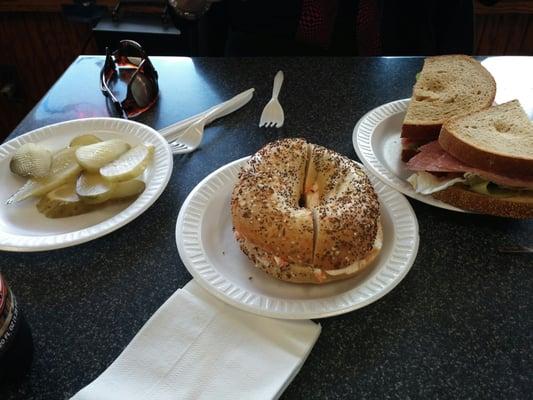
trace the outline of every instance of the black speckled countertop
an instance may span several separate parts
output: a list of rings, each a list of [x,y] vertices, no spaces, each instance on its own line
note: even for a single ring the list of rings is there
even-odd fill
[[[368,110],[387,102],[409,96],[416,72],[422,67],[421,58],[152,58],[160,76],[161,95],[157,106],[137,120],[159,129],[201,111],[248,88],[256,87],[255,97],[245,108],[213,124],[206,132],[201,149],[191,154],[174,157],[174,169],[168,188],[151,208],[126,226],[102,238],[66,249],[35,253],[0,252],[0,270],[13,289],[34,333],[35,355],[30,374],[19,383],[10,382],[0,387],[0,399],[67,399],[94,379],[115,359],[151,315],[176,290],[192,279],[178,256],[174,235],[176,219],[183,200],[200,180],[220,166],[251,153],[269,141],[286,136],[301,136],[356,159],[351,136],[355,124]],[[531,398],[533,391],[533,254],[501,254],[496,251],[501,244],[533,244],[533,223],[450,212],[410,200],[420,224],[420,249],[413,268],[397,288],[377,302],[349,314],[321,320],[323,331],[302,370],[282,396],[287,399],[418,398]],[[97,83],[102,57],[79,57],[9,137],[52,123],[75,118],[109,115]],[[286,73],[280,99],[287,117],[282,129],[258,129],[259,113],[271,94],[272,77],[279,68]]]

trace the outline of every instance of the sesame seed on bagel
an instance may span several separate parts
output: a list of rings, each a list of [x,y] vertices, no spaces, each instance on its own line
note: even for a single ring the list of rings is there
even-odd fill
[[[279,279],[296,282],[321,283],[352,276],[370,263],[377,255],[381,247],[381,233],[379,204],[376,193],[364,171],[356,162],[324,147],[307,143],[304,139],[290,138],[269,143],[252,156],[240,173],[231,197],[231,209],[235,234],[243,250],[254,264]],[[336,274],[335,270],[350,271]],[[270,268],[264,264],[276,264]]]

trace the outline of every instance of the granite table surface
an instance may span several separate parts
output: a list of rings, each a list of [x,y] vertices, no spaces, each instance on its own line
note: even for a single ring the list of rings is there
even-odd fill
[[[67,399],[93,380],[115,359],[153,313],[176,290],[192,279],[178,256],[174,234],[179,208],[190,191],[209,173],[231,161],[253,153],[270,140],[296,135],[333,149],[353,159],[357,159],[352,142],[353,127],[369,109],[410,95],[415,76],[424,61],[420,58],[152,58],[160,77],[160,99],[154,108],[136,120],[159,129],[201,111],[248,88],[256,88],[254,99],[244,108],[207,128],[201,148],[191,154],[174,156],[174,168],[169,185],[154,205],[132,222],[107,236],[70,248],[36,253],[0,252],[0,271],[12,286],[33,332],[35,351],[31,371],[21,382],[7,382],[0,387],[0,399]],[[533,245],[533,222],[451,212],[409,199],[419,221],[420,249],[412,269],[398,286],[377,302],[348,314],[320,320],[322,332],[306,363],[281,398],[285,399],[420,398],[474,398],[478,399],[531,398],[533,390],[533,254],[501,254],[497,247],[516,243]],[[77,59],[8,138],[48,124],[71,119],[110,115],[97,83],[103,57],[84,56]],[[532,118],[531,58],[497,58],[483,60],[497,79],[499,99],[518,97]],[[287,118],[282,129],[266,129],[257,127],[261,111],[271,94],[273,75],[280,69],[286,73],[280,97]]]

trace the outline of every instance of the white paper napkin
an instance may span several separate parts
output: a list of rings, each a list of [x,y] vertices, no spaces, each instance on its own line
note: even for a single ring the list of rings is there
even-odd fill
[[[138,400],[215,399],[219,400],[247,398],[252,399],[277,399],[298,372],[320,334],[321,326],[310,321],[294,321],[273,319],[250,314],[225,304],[191,281],[182,289],[175,292],[149,320],[120,355],[98,378],[75,395],[74,400]]]

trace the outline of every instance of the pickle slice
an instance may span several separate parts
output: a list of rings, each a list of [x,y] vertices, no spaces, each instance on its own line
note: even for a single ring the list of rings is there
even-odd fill
[[[131,180],[122,182],[118,182],[115,187],[111,194],[110,199],[123,199],[132,197],[138,195],[143,192],[145,188],[145,184],[143,181],[134,179],[135,180]]]
[[[130,145],[124,141],[119,139],[113,139],[85,146],[78,147],[76,151],[76,156],[79,163],[85,170],[92,172],[97,172],[100,168],[109,163],[130,149]]]
[[[41,196],[68,182],[76,179],[82,169],[78,163],[75,154],[76,148],[67,148],[57,152],[53,157],[49,175],[44,178],[34,178],[30,179],[7,200],[5,204],[10,204],[24,200],[32,196]]]
[[[76,194],[85,202],[93,204],[101,203],[107,201],[110,197],[116,185],[115,183],[105,180],[100,174],[87,172],[83,172],[76,181]]]
[[[68,147],[85,146],[97,143],[102,142],[102,140],[96,136],[91,134],[87,134],[79,136],[78,136],[72,139]]]
[[[52,162],[52,156],[51,152],[41,145],[34,143],[25,143],[17,149],[10,162],[10,170],[17,175],[24,177],[30,177],[41,178],[46,176],[49,174]]]
[[[134,147],[122,155],[117,159],[99,169],[101,175],[106,179],[110,181],[126,181],[134,178],[140,175],[146,168],[152,160],[154,152],[154,146],[150,144],[141,144]]]

